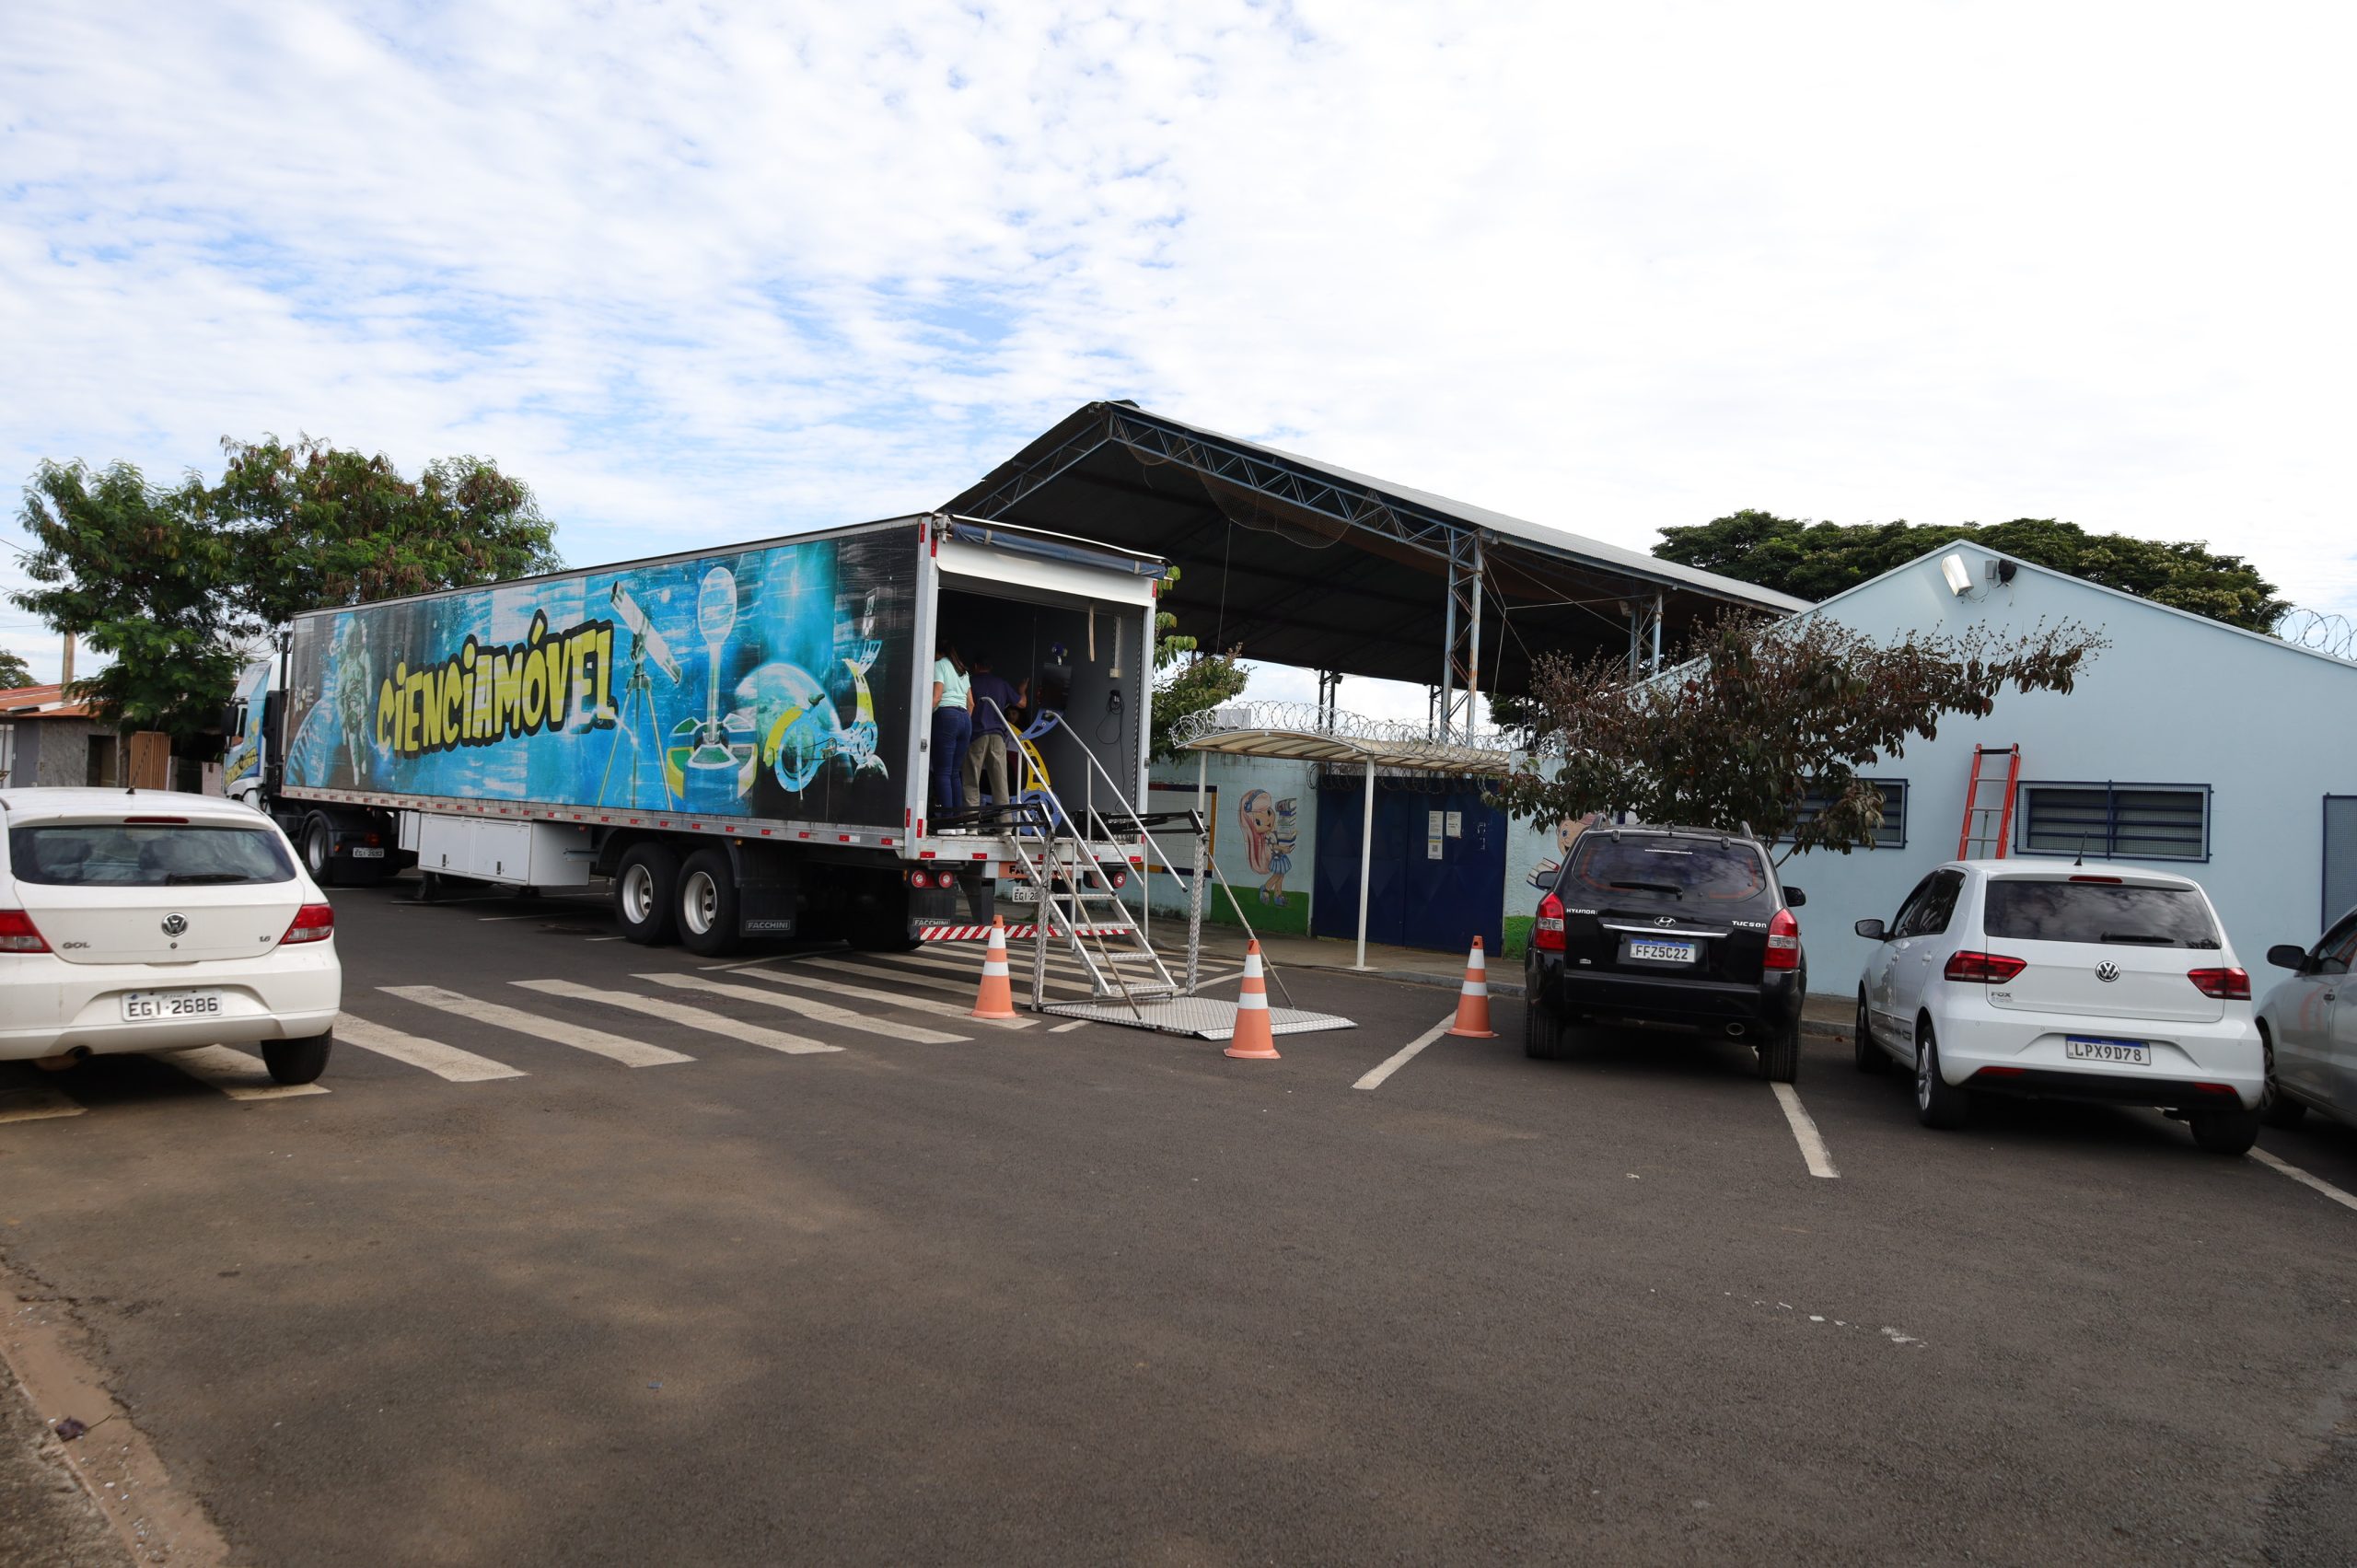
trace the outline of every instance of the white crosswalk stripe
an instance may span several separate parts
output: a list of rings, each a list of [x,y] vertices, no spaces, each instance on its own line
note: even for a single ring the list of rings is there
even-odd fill
[[[763,968],[736,971],[742,977],[823,990],[830,994],[934,1014],[1004,1029],[1019,1029],[1032,1027],[1038,1020],[1030,1017],[999,1020],[971,1018],[971,1002],[966,1007],[923,997],[850,985],[821,975]],[[895,983],[939,985],[955,990],[954,982],[931,981],[912,975],[905,977],[886,976],[854,964],[820,959],[801,962],[818,963]]]
[[[208,1046],[160,1055],[160,1060],[237,1100],[276,1099],[331,1092],[318,1083],[287,1086],[273,1083],[262,1062],[256,1056],[226,1046]]]
[[[729,1039],[786,1053],[819,1053],[841,1051],[842,1047],[733,1019],[720,1014],[669,1000],[599,989],[562,980],[534,980],[511,982],[528,990],[632,1010]]]
[[[495,1003],[485,1002],[434,986],[379,987],[388,994],[481,1022],[595,1053],[634,1068],[694,1060],[683,1053],[583,1026],[554,1019]]]
[[[338,1040],[424,1070],[452,1082],[479,1082],[527,1076],[523,1070],[434,1040],[381,1026],[348,1014],[339,1014],[334,1031]]]
[[[41,1086],[0,1091],[0,1123],[73,1116],[85,1113],[87,1108],[57,1089]]]
[[[980,951],[961,956],[937,955],[923,952],[861,955],[862,960],[900,970],[964,976],[971,982],[978,982],[982,959]],[[1052,957],[1047,969],[1046,989],[1072,992],[1081,995],[1092,994],[1084,972],[1068,960],[1061,966]],[[1010,945],[1009,964],[1011,978],[1017,989],[1028,988],[1030,956]]]
[[[946,1033],[901,1022],[882,1020],[803,997],[708,979],[702,976],[674,973],[653,973],[635,976],[642,981],[711,993],[795,1012],[816,1020],[904,1041],[932,1044],[959,1043],[970,1040],[969,1036]]]

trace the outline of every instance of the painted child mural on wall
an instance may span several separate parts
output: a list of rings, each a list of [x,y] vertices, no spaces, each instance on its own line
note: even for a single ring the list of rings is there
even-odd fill
[[[1245,835],[1247,862],[1252,873],[1264,878],[1260,889],[1260,901],[1282,908],[1288,904],[1283,883],[1291,869],[1292,856],[1298,839],[1297,801],[1293,798],[1274,800],[1268,790],[1256,788],[1247,792],[1239,806],[1239,819]]]
[[[1597,819],[1597,814],[1592,813],[1577,819],[1561,819],[1555,826],[1556,854],[1553,859],[1542,859],[1527,879],[1532,887],[1550,890],[1573,845],[1580,835]]]

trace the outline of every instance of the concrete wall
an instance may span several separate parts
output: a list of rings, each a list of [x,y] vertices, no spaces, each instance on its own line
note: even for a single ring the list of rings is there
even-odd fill
[[[2231,943],[2262,991],[2276,973],[2263,967],[2269,944],[2312,941],[2321,928],[2323,796],[2357,793],[2357,668],[2026,565],[2007,586],[1988,579],[1989,552],[1960,545],[1974,587],[1964,599],[1948,590],[1934,557],[1829,601],[1819,611],[1879,638],[1915,629],[1956,631],[1979,621],[2007,632],[2066,619],[2098,628],[2112,640],[2072,693],[2001,694],[1988,720],[1952,720],[1866,772],[1909,783],[1909,828],[1904,848],[1792,857],[1782,875],[1809,894],[1802,917],[1813,991],[1852,992],[1871,947],[1850,930],[1856,918],[1889,918],[1921,876],[1956,853],[1973,745],[2022,746],[2022,782],[2209,785],[2209,860],[2123,862],[2187,874],[2202,883],[2224,920]]]
[[[1211,810],[1214,858],[1255,931],[1304,935],[1310,930],[1310,894],[1316,842],[1317,793],[1310,764],[1267,759],[1213,755],[1204,758],[1203,781],[1216,796]],[[1195,754],[1151,766],[1149,783],[1174,787],[1149,790],[1149,809],[1191,807],[1198,772]],[[1147,880],[1155,914],[1183,914],[1188,895],[1184,880],[1159,874]],[[1226,900],[1207,888],[1205,908],[1208,918],[1234,922]],[[1250,826],[1243,819],[1248,807],[1253,819]],[[1277,870],[1281,856],[1289,867]]]

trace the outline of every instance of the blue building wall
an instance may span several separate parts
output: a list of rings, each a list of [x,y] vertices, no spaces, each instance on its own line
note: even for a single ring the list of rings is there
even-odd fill
[[[2008,633],[2066,619],[2099,629],[2111,641],[2070,694],[2004,692],[1987,720],[1944,722],[1935,739],[1916,739],[1867,774],[1907,781],[1907,836],[1904,847],[1793,856],[1782,875],[1809,895],[1802,915],[1812,991],[1852,992],[1871,947],[1850,930],[1855,918],[1889,918],[1922,875],[1956,854],[1974,745],[2021,745],[2024,785],[2045,782],[2208,785],[2208,859],[2120,861],[2189,875],[2203,884],[2225,922],[2231,942],[2261,991],[2280,975],[2264,968],[2265,948],[2276,942],[2311,943],[2323,915],[2324,797],[2357,794],[2357,667],[2018,562],[2011,584],[1993,582],[1988,568],[1999,553],[1958,543],[1825,602],[1815,610],[1879,638],[1986,624]],[[1939,560],[1951,552],[1964,557],[1972,588],[1961,598],[1945,582]]]

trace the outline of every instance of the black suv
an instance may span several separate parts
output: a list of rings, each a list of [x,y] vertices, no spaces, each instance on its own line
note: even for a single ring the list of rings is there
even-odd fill
[[[1788,1084],[1796,1077],[1800,1023],[1806,972],[1794,909],[1805,902],[1801,889],[1782,888],[1767,848],[1748,836],[1688,828],[1594,827],[1573,842],[1552,890],[1541,900],[1526,958],[1526,1050],[1533,1058],[1560,1059],[1572,1025],[1596,1019],[1684,1025],[1753,1043],[1761,1078]]]

